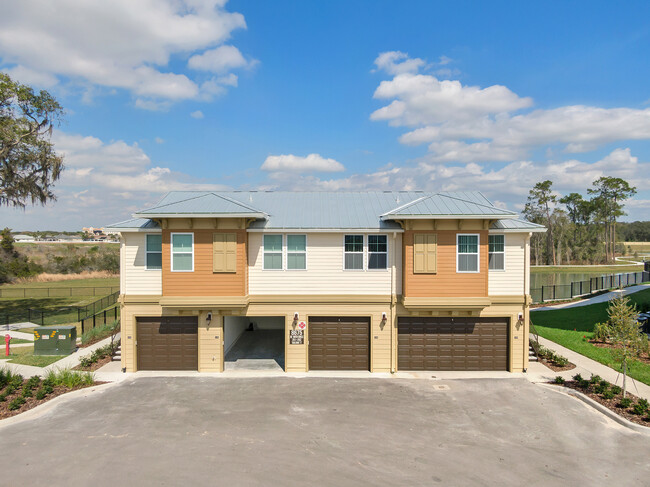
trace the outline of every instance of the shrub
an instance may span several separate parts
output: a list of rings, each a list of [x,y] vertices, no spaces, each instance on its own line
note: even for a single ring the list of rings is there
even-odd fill
[[[91,366],[93,362],[92,363],[91,357],[83,357],[79,359],[79,363],[81,367],[86,368]]]
[[[0,394],[0,402],[5,402],[6,400],[7,394],[8,393],[4,392]]]
[[[614,395],[618,395],[622,392],[622,388],[616,385],[613,385],[611,388],[611,390]]]
[[[555,364],[559,367],[565,367],[567,366],[569,362],[567,358],[557,354],[555,354],[554,359]]]
[[[25,398],[32,397],[32,390],[29,386],[28,388],[28,384],[25,384],[22,389],[21,395]]]
[[[632,403],[632,400],[628,397],[624,397],[626,398],[621,398],[618,404],[618,407],[626,409],[630,407]]]
[[[64,386],[68,388],[73,388],[84,385],[92,385],[94,382],[94,375],[84,372],[73,371],[69,369],[62,369],[64,370],[50,371],[48,374],[47,379],[52,386]]]
[[[32,389],[37,388],[40,383],[41,380],[40,377],[36,376],[32,376],[27,382],[26,386],[27,385]]]
[[[10,410],[16,410],[20,408],[26,401],[24,397],[20,396],[16,397],[9,403],[8,408]]]
[[[579,382],[581,382],[583,379],[580,373],[576,374],[572,377],[574,381]]]
[[[83,345],[90,342],[108,337],[118,332],[120,328],[120,324],[119,320],[114,321],[114,322],[92,328],[82,334],[81,339]]]
[[[642,415],[646,413],[647,412],[649,408],[649,404],[647,400],[645,399],[639,399],[632,407],[633,413],[638,415]]]
[[[601,394],[609,390],[609,384],[605,381],[603,381],[594,386],[594,392],[598,394]]]
[[[47,394],[46,393],[44,389],[45,388],[40,388],[36,393],[35,397],[37,398],[35,399],[41,400],[45,398]]]
[[[15,392],[16,388],[13,384],[9,384],[11,385],[7,386],[4,392],[7,396],[12,394]]]
[[[565,379],[561,376],[556,376],[554,380],[555,385],[556,384],[560,384],[561,385],[565,384]]]
[[[42,390],[43,390],[46,395],[49,394],[51,394],[53,391],[53,386],[49,384],[44,384],[41,389]]]
[[[594,325],[593,338],[599,341],[605,341],[611,336],[611,331],[610,327],[608,323],[597,323]]]
[[[611,389],[607,389],[602,392],[602,398],[605,399],[612,399],[616,396],[615,395]]]
[[[598,385],[603,379],[598,375],[592,375],[589,381],[592,385]]]

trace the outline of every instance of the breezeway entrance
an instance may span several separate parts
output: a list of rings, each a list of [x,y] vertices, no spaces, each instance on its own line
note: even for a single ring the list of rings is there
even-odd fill
[[[224,370],[261,370],[282,371],[285,367],[285,317],[261,317],[227,316],[224,319]]]

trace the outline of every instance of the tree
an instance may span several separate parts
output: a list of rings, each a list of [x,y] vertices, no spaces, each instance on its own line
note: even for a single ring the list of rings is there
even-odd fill
[[[63,109],[53,96],[46,91],[34,92],[32,88],[14,81],[6,74],[0,72],[0,205],[10,205],[24,208],[28,202],[44,204],[56,198],[52,191],[54,182],[59,179],[63,166],[63,158],[55,153],[53,145],[50,140],[53,127],[61,121],[63,116]]]
[[[558,200],[551,190],[552,183],[549,179],[536,184],[533,189],[529,191],[529,196],[524,211],[524,215],[543,215],[545,219],[545,224],[548,230],[546,236],[546,263],[556,265],[557,263],[554,245],[553,227],[551,219],[550,207]]]
[[[638,312],[635,305],[631,304],[629,298],[621,294],[617,297],[610,300],[608,310],[609,319],[608,324],[608,330],[611,341],[614,346],[612,350],[613,355],[621,364],[623,376],[623,397],[626,397],[626,380],[629,363],[635,360],[644,352],[648,350],[648,338],[641,330],[637,321]]]

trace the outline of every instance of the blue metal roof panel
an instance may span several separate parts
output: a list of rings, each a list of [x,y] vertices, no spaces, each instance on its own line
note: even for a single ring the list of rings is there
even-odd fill
[[[116,228],[123,229],[131,228],[135,230],[138,229],[161,229],[158,223],[152,220],[144,218],[136,218],[112,224],[105,227],[105,228],[110,229]]]
[[[490,228],[493,229],[515,230],[542,231],[547,231],[545,226],[520,219],[509,219],[507,220],[498,220],[493,223]]]

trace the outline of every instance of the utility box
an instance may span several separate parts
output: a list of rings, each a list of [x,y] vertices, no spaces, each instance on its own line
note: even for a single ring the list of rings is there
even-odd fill
[[[77,330],[75,325],[66,325],[64,326],[50,326],[36,327],[34,330],[34,355],[68,355],[72,353],[76,350],[76,346]]]

